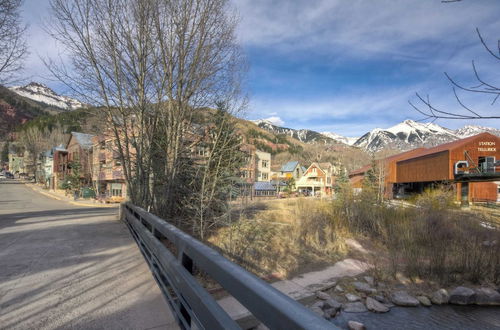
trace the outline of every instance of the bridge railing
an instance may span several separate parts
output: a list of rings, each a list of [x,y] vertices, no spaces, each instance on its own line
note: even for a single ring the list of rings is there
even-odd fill
[[[193,275],[193,265],[207,274],[244,306],[261,322],[271,329],[337,329],[333,324],[322,318],[270,285],[224,257],[216,251],[158,217],[149,213],[143,209],[126,202],[121,207],[121,219],[125,221],[147,262],[180,327],[184,329],[241,329],[238,325],[202,286]],[[170,250],[177,251],[175,256]]]

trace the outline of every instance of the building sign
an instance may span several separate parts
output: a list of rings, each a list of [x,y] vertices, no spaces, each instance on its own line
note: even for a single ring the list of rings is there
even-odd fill
[[[496,152],[496,143],[494,142],[484,141],[480,141],[479,144],[478,151],[485,152]]]

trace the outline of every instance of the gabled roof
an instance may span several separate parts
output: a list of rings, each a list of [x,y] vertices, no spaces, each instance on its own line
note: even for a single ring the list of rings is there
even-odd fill
[[[480,137],[488,137],[492,138],[499,139],[499,137],[489,133],[485,132],[473,136],[451,142],[443,144],[430,148],[419,148],[396,154],[383,159],[385,161],[395,161],[399,162],[421,157],[454,149],[459,148],[468,143]],[[371,164],[362,167],[349,173],[349,176],[355,176],[353,175],[363,174],[371,168]]]
[[[79,145],[80,144],[84,149],[88,149],[92,148],[93,142],[92,144],[92,139],[93,135],[89,134],[82,133],[78,132],[71,132],[71,135],[70,139],[73,138],[75,138]]]
[[[306,171],[310,169],[309,168],[313,167],[314,166],[324,173],[326,174],[326,173],[325,169],[321,167],[319,163],[315,162],[313,162],[307,169]],[[329,163],[325,163],[323,164],[328,164],[332,165]]]
[[[438,146],[426,149],[425,148],[418,153],[406,158],[397,161],[403,161],[433,154],[445,151],[452,150],[459,148],[468,143],[480,137],[491,137],[497,139],[500,137],[489,133],[485,132],[470,137],[451,142],[439,145]]]
[[[299,164],[299,162],[297,161],[291,161],[289,162],[288,162],[281,167],[280,172],[293,172],[295,169]]]
[[[269,182],[255,182],[254,185],[254,189],[258,191],[263,191],[276,190],[275,186],[274,186]]]

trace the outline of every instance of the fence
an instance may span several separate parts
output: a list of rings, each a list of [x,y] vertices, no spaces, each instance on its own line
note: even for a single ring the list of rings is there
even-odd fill
[[[217,302],[201,285],[192,274],[194,266],[207,274],[243,305],[260,321],[271,329],[337,329],[334,325],[311,311],[265,282],[224,257],[216,251],[197,240],[160,218],[147,212],[143,209],[126,202],[121,207],[121,218],[125,221],[145,258],[180,327],[184,329],[196,328],[201,329],[240,329],[237,323],[221,308]]]

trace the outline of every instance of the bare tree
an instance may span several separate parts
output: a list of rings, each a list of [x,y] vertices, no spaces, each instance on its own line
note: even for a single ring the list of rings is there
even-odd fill
[[[491,105],[494,105],[500,96],[500,87],[492,83],[486,81],[479,72],[474,61],[472,61],[472,69],[476,81],[475,85],[469,87],[453,79],[448,73],[444,73],[446,77],[450,82],[452,86],[453,92],[457,102],[464,111],[460,112],[450,111],[436,108],[431,102],[429,96],[424,97],[417,92],[416,95],[418,101],[424,105],[420,107],[410,100],[408,102],[416,111],[425,116],[422,120],[433,119],[459,119],[463,120],[472,119],[500,119],[500,115],[496,115],[490,116],[481,114],[480,111],[476,110],[471,107],[466,105],[457,92],[457,90],[488,96],[492,98]],[[478,28],[475,29],[481,43],[487,52],[496,60],[500,61],[500,40],[497,41],[497,49],[493,50],[487,45]]]
[[[108,123],[117,144],[131,200],[136,204],[153,210],[160,215],[173,215],[183,211],[181,202],[186,194],[192,191],[187,185],[189,181],[185,179],[190,166],[191,142],[186,140],[186,135],[195,125],[196,114],[200,108],[213,106],[218,99],[233,105],[239,94],[241,74],[244,63],[235,36],[236,19],[226,0],[152,0],[148,1],[108,0],[51,0],[50,4],[54,18],[49,30],[53,37],[65,46],[69,54],[70,63],[47,58],[46,63],[53,74],[89,103],[101,106],[106,115]]]
[[[24,58],[27,54],[27,46],[25,38],[25,34],[27,26],[21,23],[20,8],[22,4],[23,0],[0,0],[0,82],[4,83],[10,80],[22,67]]]

